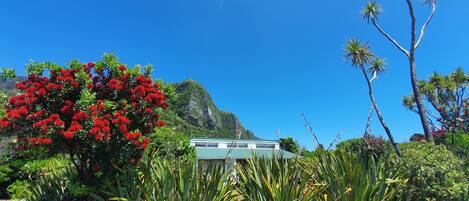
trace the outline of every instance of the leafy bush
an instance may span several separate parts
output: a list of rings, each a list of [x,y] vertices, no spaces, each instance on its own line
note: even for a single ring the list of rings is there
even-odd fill
[[[342,151],[350,151],[354,153],[359,153],[365,158],[366,158],[370,155],[374,156],[375,159],[379,158],[385,155],[391,148],[391,144],[383,139],[381,136],[376,136],[367,134],[362,138],[355,138],[347,140],[341,142],[336,145],[336,149]]]
[[[83,185],[79,185],[76,180],[77,175],[70,162],[62,156],[57,156],[43,160],[33,160],[26,163],[21,169],[23,176],[7,188],[12,198],[16,199],[31,200],[41,200],[45,201],[52,200],[68,200],[73,201],[84,200],[90,191],[90,189]]]
[[[408,187],[405,190],[408,195],[414,200],[423,200],[427,199],[436,200],[459,200],[461,195],[467,192],[469,186],[465,178],[462,168],[463,162],[443,145],[434,145],[433,143],[425,142],[408,142],[408,143],[399,144],[402,152],[402,157],[395,157],[394,160],[397,164],[393,167],[402,167],[407,177],[409,177]]]
[[[151,148],[156,148],[159,158],[171,160],[191,160],[195,159],[195,149],[190,145],[190,141],[188,136],[184,134],[177,132],[172,129],[168,127],[161,127],[156,130],[154,134],[150,136],[151,140]]]
[[[21,200],[19,199],[24,199],[28,197],[32,196],[32,194],[30,190],[31,187],[29,182],[24,180],[17,180],[7,188],[9,195],[10,193],[11,198]]]
[[[395,170],[391,168],[392,164],[389,158],[389,151],[386,157],[382,157],[377,160],[364,159],[362,153],[356,153],[349,151],[340,149],[334,152],[323,152],[319,158],[315,173],[312,176],[314,182],[317,187],[319,195],[323,196],[316,199],[333,200],[394,200],[402,197],[402,194],[398,191],[399,187],[405,186],[406,178],[399,169]]]
[[[115,56],[105,54],[102,62],[83,64],[73,60],[67,68],[48,63],[32,63],[26,68],[30,74],[27,80],[17,84],[16,88],[22,91],[19,95],[11,97],[6,108],[7,114],[0,122],[2,133],[13,134],[19,136],[18,149],[30,149],[36,147],[43,147],[47,153],[66,153],[75,166],[80,180],[89,184],[99,183],[101,175],[107,176],[112,175],[116,167],[121,167],[133,164],[141,157],[141,153],[146,149],[150,141],[148,137],[155,127],[165,125],[159,118],[158,112],[167,107],[163,91],[159,90],[159,85],[152,82],[147,73],[142,74],[138,66],[134,68],[128,68],[119,62]],[[50,76],[43,76],[46,67],[49,71]]]
[[[236,183],[237,189],[243,199],[252,201],[263,200],[279,201],[290,200],[311,200],[315,194],[314,189],[309,186],[311,178],[307,171],[301,171],[300,167],[296,160],[290,159],[284,159],[280,156],[273,155],[275,156],[272,158],[266,158],[254,156],[253,158],[247,160],[247,164],[242,166],[238,165],[236,167],[237,178]]]
[[[223,166],[218,165],[212,166],[201,172],[198,171],[194,161],[175,161],[159,158],[157,153],[151,153],[147,152],[143,156],[141,163],[140,169],[137,170],[129,167],[121,170],[116,179],[107,178],[103,190],[104,195],[93,194],[94,199],[99,200],[126,200],[171,201],[214,200],[212,201],[223,200],[233,200],[234,194],[230,190],[232,186],[228,181],[229,172],[223,171]]]

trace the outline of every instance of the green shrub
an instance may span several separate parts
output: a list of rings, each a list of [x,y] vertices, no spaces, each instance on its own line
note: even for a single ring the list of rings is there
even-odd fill
[[[224,167],[220,165],[212,166],[200,172],[198,170],[194,160],[190,160],[178,161],[159,158],[158,153],[146,151],[137,169],[133,168],[127,168],[121,169],[117,177],[113,178],[106,178],[100,193],[91,193],[92,197],[96,200],[136,200],[159,201],[174,201],[211,200],[215,201],[228,200],[232,200],[234,196],[230,190],[232,186],[228,181],[229,172],[223,171]]]
[[[76,200],[84,200],[91,190],[82,184],[77,183],[76,174],[75,170],[72,167],[68,159],[67,159],[59,155],[48,159],[38,160],[32,160],[27,162],[22,166],[19,169],[21,173],[21,179],[10,185],[8,189],[10,196],[15,199],[20,199],[28,201],[33,200],[37,201],[40,200],[46,201],[51,200],[67,200],[71,201]]]
[[[319,158],[315,172],[312,176],[314,182],[321,197],[316,198],[316,200],[365,200],[369,201],[394,200],[398,199],[403,196],[399,190],[400,187],[405,186],[407,179],[400,169],[392,170],[392,162],[389,158],[389,151],[385,156],[375,160],[371,160],[371,155],[364,159],[364,154],[340,149],[333,152],[323,152]]]
[[[462,194],[467,193],[468,183],[465,179],[464,173],[462,169],[463,162],[443,145],[434,145],[433,143],[425,142],[408,142],[408,143],[399,144],[402,152],[402,157],[395,157],[394,161],[399,163],[399,167],[403,168],[407,177],[409,177],[408,187],[404,190],[414,200],[423,200],[427,199],[434,200],[459,200]]]
[[[361,138],[355,138],[347,140],[341,142],[336,145],[336,150],[345,151],[349,151],[355,153],[360,153],[364,159],[371,155],[376,159],[382,157],[392,148],[390,142],[386,141],[380,136],[376,136],[368,134]]]
[[[295,200],[299,201],[304,200],[311,200],[315,194],[314,188],[310,188],[310,175],[307,174],[311,171],[303,171],[295,159],[284,159],[280,156],[273,155],[275,156],[272,158],[266,158],[254,156],[253,158],[247,160],[246,165],[242,166],[238,165],[236,167],[237,178],[236,181],[237,190],[244,199],[243,200],[255,201],[262,200],[278,201],[291,200]]]
[[[31,196],[32,194],[30,190],[29,190],[31,187],[29,182],[24,180],[17,180],[7,188],[8,192],[13,199],[23,199]]]
[[[157,150],[157,154],[159,158],[171,160],[191,160],[195,159],[195,149],[190,145],[190,141],[188,136],[184,134],[177,132],[172,129],[168,127],[161,127],[157,128],[154,134],[150,136],[151,140],[151,148],[155,148]]]

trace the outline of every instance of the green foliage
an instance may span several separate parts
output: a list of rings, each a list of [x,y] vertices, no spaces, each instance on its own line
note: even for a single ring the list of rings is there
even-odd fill
[[[161,127],[156,129],[154,135],[150,136],[151,140],[151,146],[157,150],[157,154],[160,158],[164,159],[173,160],[191,160],[195,159],[195,149],[190,146],[189,138],[186,134],[179,133],[168,127]]]
[[[24,177],[8,187],[8,190],[12,198],[17,199],[21,199],[35,201],[41,200],[45,201],[52,200],[83,200],[91,190],[87,187],[81,184],[76,183],[76,174],[69,161],[61,155],[42,160],[32,160],[25,163],[20,169]]]
[[[211,166],[202,172],[198,172],[194,161],[173,161],[159,158],[157,153],[152,153],[146,152],[141,162],[141,169],[137,170],[129,168],[121,170],[120,174],[113,181],[109,177],[105,183],[103,192],[104,196],[94,194],[93,198],[97,200],[145,200],[152,201],[163,200],[161,201],[174,200],[188,201],[197,200],[232,200],[233,195],[230,190],[231,184],[227,182],[229,173],[223,171],[224,166]]]
[[[403,195],[398,191],[398,187],[404,186],[407,180],[402,174],[402,171],[398,169],[394,170],[391,167],[392,165],[388,155],[377,160],[364,160],[360,153],[354,153],[350,151],[340,149],[334,152],[324,152],[320,155],[318,164],[315,172],[312,177],[319,190],[320,195],[324,195],[322,199],[327,200],[391,200],[400,198]]]
[[[445,130],[454,131],[462,130],[468,133],[469,129],[469,114],[466,109],[469,108],[469,101],[468,96],[465,92],[469,83],[469,75],[465,73],[463,69],[459,67],[452,73],[446,76],[435,72],[430,76],[428,80],[419,80],[419,88],[424,98],[424,100],[428,102],[431,107],[427,108],[431,115],[430,122],[433,122],[435,128],[437,127],[436,123],[439,123]],[[403,104],[410,110],[417,113],[415,99],[413,95],[403,97]]]
[[[253,158],[247,160],[247,164],[242,166],[236,166],[236,173],[238,174],[237,187],[239,193],[243,196],[244,200],[250,200],[254,201],[263,200],[277,201],[292,200],[311,200],[315,192],[310,186],[308,186],[310,176],[302,173],[307,173],[306,171],[302,172],[297,162],[293,160],[287,160],[279,156],[274,155],[273,158],[266,158],[254,156]]]
[[[279,140],[280,148],[284,150],[288,151],[292,153],[298,154],[300,151],[300,147],[298,143],[292,137],[289,137],[285,138],[280,138]]]
[[[5,198],[8,196],[6,191],[5,191],[8,186],[9,185],[13,182],[14,178],[13,176],[12,178],[12,174],[14,174],[14,170],[8,165],[0,165],[0,198]]]
[[[346,140],[340,142],[336,145],[336,149],[338,150],[342,150],[346,151],[347,150],[355,153],[359,153],[360,152],[363,145],[363,138],[354,138]]]
[[[389,142],[385,141],[382,137],[378,137],[373,135],[368,135],[368,134],[363,138],[355,138],[347,140],[341,142],[336,145],[336,149],[340,151],[350,151],[357,154],[361,154],[364,158],[371,156],[378,158],[383,157],[391,148],[391,146]]]
[[[14,69],[2,67],[1,69],[0,67],[0,80],[5,81],[9,79],[12,79],[16,77],[16,71]]]
[[[400,167],[405,171],[406,175],[409,179],[408,186],[405,190],[410,195],[413,200],[422,200],[426,199],[435,200],[459,200],[461,195],[467,192],[469,185],[464,175],[462,168],[462,161],[457,157],[443,145],[434,145],[433,143],[423,142],[408,142],[408,143],[399,144],[402,151],[402,157],[395,157],[394,159],[395,163],[394,168]]]
[[[8,192],[11,196],[11,198],[16,199],[23,199],[32,196],[32,194],[30,190],[29,190],[31,187],[29,182],[24,180],[17,180],[7,188]]]

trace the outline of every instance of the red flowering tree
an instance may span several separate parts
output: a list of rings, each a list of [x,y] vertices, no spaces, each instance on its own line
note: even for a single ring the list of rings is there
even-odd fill
[[[79,178],[86,183],[96,183],[96,175],[112,174],[116,168],[135,163],[149,144],[148,135],[152,133],[155,127],[165,125],[159,118],[158,111],[167,108],[164,94],[159,88],[158,84],[152,82],[147,73],[141,73],[138,68],[127,69],[125,65],[120,64],[115,56],[105,55],[104,60],[96,63],[81,64],[74,62],[67,68],[54,65],[49,66],[49,76],[43,76],[42,69],[33,71],[24,82],[18,83],[16,87],[24,93],[11,97],[6,107],[6,116],[0,120],[0,126],[3,133],[16,134],[18,138],[18,149],[28,149],[36,147],[43,147],[51,153],[63,153],[69,156],[77,170]]]

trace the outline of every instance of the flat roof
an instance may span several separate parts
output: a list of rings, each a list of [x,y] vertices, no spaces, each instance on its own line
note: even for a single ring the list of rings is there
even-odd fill
[[[259,139],[261,140],[256,140],[238,139],[220,138],[193,138],[189,140],[191,141],[206,142],[242,142],[256,142],[263,143],[261,142],[268,143],[278,143],[278,141],[276,140],[265,140]]]
[[[207,160],[222,159],[228,159],[226,158],[235,159],[245,159],[252,158],[254,153],[255,154],[260,157],[272,158],[273,154],[274,155],[280,156],[284,158],[293,158],[297,156],[297,155],[287,151],[279,149],[256,149],[242,148],[222,149],[218,148],[200,147],[196,147],[196,153],[197,159]]]

